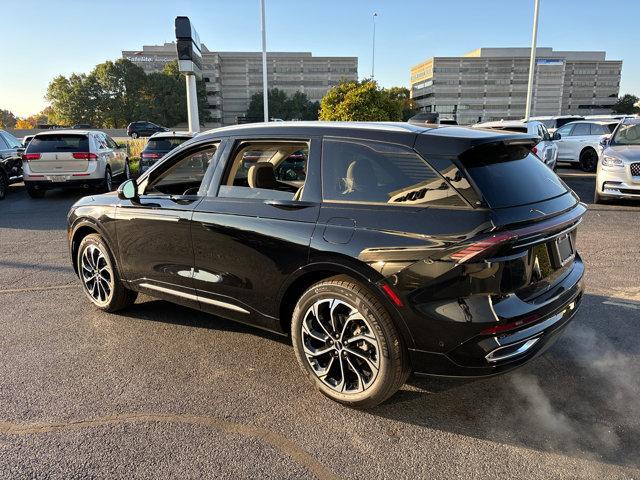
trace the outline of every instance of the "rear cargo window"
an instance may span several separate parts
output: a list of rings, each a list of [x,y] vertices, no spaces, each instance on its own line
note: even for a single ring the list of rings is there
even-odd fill
[[[28,153],[64,152],[89,152],[89,145],[87,135],[44,135],[34,137],[29,144],[26,151]]]
[[[161,137],[154,139],[150,139],[147,144],[146,149],[151,150],[155,150],[166,151],[171,150],[176,147],[180,145],[190,138],[174,137],[167,137],[163,138]]]
[[[525,146],[509,145],[491,145],[470,150],[461,155],[460,159],[467,173],[476,185],[489,207],[494,208],[510,207],[538,202],[562,195],[568,191],[566,186],[557,175],[537,158]]]

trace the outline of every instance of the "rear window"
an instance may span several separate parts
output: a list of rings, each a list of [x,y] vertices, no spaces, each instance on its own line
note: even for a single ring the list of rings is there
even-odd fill
[[[175,137],[162,137],[164,138],[150,139],[148,142],[146,148],[148,150],[155,150],[168,151],[176,147],[189,140],[189,138]]]
[[[72,135],[66,134],[64,135],[48,135],[36,136],[32,139],[27,148],[27,153],[65,152],[89,152],[89,145],[87,135]]]
[[[503,208],[533,203],[559,196],[567,192],[567,188],[557,175],[532,154],[529,149],[523,146],[511,145],[491,145],[476,148],[464,153],[460,158],[467,173],[476,185],[489,207],[494,208]]]

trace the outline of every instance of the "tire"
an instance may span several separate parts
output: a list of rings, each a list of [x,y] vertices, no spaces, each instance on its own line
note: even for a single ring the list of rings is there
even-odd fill
[[[28,194],[31,198],[36,199],[40,199],[44,197],[46,193],[46,189],[37,189],[32,186],[28,184],[25,185]]]
[[[582,170],[586,172],[595,172],[597,167],[598,158],[598,154],[594,149],[590,148],[586,148],[580,153],[579,163]]]
[[[8,185],[8,180],[4,172],[0,171],[0,200],[3,200],[6,196],[9,184]]]
[[[407,350],[387,310],[366,287],[347,276],[337,276],[322,281],[309,288],[300,298],[293,312],[292,327],[292,339],[296,357],[301,369],[320,392],[337,402],[354,408],[371,408],[391,397],[405,382],[410,372]]]
[[[88,299],[98,308],[107,312],[115,312],[130,306],[134,303],[138,293],[125,287],[121,280],[110,250],[100,235],[96,234],[90,234],[83,238],[79,245],[77,255],[75,260],[79,277],[81,281],[83,290]]]
[[[130,179],[131,177],[130,171],[129,160],[127,159],[125,160],[124,175],[123,173],[124,179],[125,181]]]
[[[99,190],[100,192],[105,193],[109,193],[113,188],[113,179],[110,167],[108,165],[105,169],[105,175],[103,180],[100,185]]]
[[[136,139],[139,137],[139,134],[135,132],[134,131],[131,135],[131,138]]]

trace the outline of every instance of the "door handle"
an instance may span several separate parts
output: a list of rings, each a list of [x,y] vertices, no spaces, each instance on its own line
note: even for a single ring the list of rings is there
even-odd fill
[[[317,203],[313,202],[309,202],[293,200],[265,200],[264,204],[272,206],[283,209],[291,210],[295,210],[317,206]]]

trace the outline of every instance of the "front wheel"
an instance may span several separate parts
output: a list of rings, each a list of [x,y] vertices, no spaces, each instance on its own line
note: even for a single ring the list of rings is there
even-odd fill
[[[0,172],[0,200],[4,199],[6,195],[8,188],[8,181],[6,176],[1,170]]]
[[[79,246],[76,261],[77,269],[85,294],[94,305],[100,309],[109,312],[114,312],[132,305],[136,301],[137,293],[125,287],[121,281],[109,249],[100,235],[96,234],[90,234],[83,238]]]
[[[129,180],[131,177],[130,171],[129,160],[127,159],[126,158],[124,170],[124,174],[125,180]]]
[[[369,408],[381,403],[395,393],[405,382],[410,372],[406,349],[387,310],[367,288],[348,277],[341,276],[331,278],[315,284],[304,293],[295,307],[292,324],[292,340],[298,363],[309,379],[323,394],[337,402],[356,408]]]
[[[139,134],[135,132],[134,131],[131,135],[131,138],[136,139],[139,137]]]

